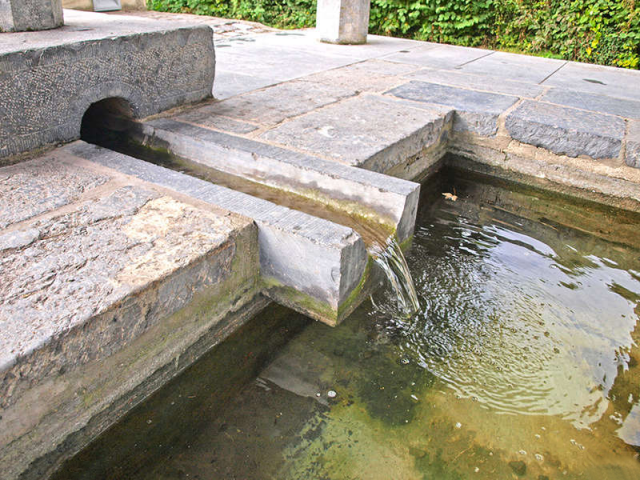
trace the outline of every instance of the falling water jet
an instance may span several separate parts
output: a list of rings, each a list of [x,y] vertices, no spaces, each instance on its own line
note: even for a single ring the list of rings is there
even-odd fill
[[[419,300],[411,274],[402,250],[394,237],[388,237],[385,249],[378,244],[376,244],[370,247],[370,252],[374,260],[383,270],[396,294],[399,306],[406,315],[411,315],[418,311],[420,307]]]

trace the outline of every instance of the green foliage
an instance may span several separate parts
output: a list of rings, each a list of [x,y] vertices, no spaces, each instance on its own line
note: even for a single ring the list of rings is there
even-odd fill
[[[640,4],[635,0],[371,0],[370,33],[389,35],[467,46],[478,46],[593,63],[638,69],[640,65]],[[174,12],[187,12],[250,20],[281,28],[296,28],[314,26],[317,0],[149,0],[151,9]]]
[[[173,0],[148,0],[148,7],[153,10],[177,13],[190,13],[240,19],[258,22],[278,28],[301,28],[315,25],[316,0]]]

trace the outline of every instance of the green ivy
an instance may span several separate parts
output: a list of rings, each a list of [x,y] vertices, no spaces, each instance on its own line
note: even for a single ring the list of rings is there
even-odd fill
[[[370,33],[467,46],[476,46],[635,69],[640,68],[640,4],[635,0],[371,0]],[[149,7],[154,10],[174,12],[187,12],[256,21],[279,28],[299,28],[313,26],[315,22],[316,0],[148,0]]]

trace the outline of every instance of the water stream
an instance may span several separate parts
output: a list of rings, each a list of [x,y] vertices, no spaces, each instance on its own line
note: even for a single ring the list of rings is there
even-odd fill
[[[411,315],[419,311],[420,307],[420,303],[413,279],[405,257],[400,246],[397,242],[394,237],[389,237],[384,248],[376,244],[370,247],[369,251],[376,263],[380,266],[394,291],[397,296],[398,308],[406,315]]]

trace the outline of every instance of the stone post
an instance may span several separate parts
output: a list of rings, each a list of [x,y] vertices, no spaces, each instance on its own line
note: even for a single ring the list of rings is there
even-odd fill
[[[370,0],[318,0],[317,5],[317,17],[316,28],[319,36],[319,40],[324,42],[342,44],[362,44],[366,43],[368,30],[370,7]]]
[[[64,24],[63,17],[62,0],[0,0],[0,32],[9,32],[30,31],[45,30],[60,27]]]

